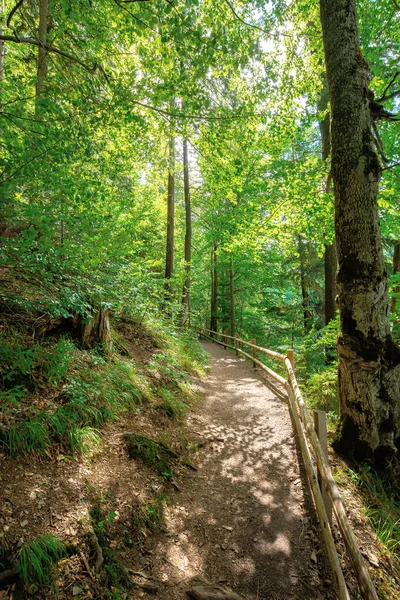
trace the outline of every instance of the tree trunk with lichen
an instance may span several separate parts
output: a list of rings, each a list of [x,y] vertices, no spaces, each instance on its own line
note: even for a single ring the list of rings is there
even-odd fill
[[[336,282],[337,260],[336,243],[334,239],[332,243],[324,245],[324,307],[325,325],[327,325],[335,318],[337,309],[335,300],[336,296]],[[323,85],[318,102],[318,112],[325,112],[325,114],[319,125],[321,136],[321,157],[324,163],[330,155],[330,112],[326,112],[327,111],[329,99],[329,92],[326,78],[326,74],[323,75]],[[325,190],[329,195],[330,189],[330,180],[329,175],[325,186]]]
[[[357,24],[355,0],[320,0],[322,29],[331,106],[331,139],[332,171],[335,195],[335,228],[339,267],[337,281],[341,331],[338,341],[339,369],[339,388],[341,407],[341,423],[336,446],[342,453],[360,459],[371,459],[378,463],[397,451],[400,437],[400,354],[390,335],[388,316],[389,305],[387,275],[384,265],[379,226],[377,199],[381,167],[373,143],[371,129],[373,122],[370,106],[371,94],[368,88],[370,77],[369,66],[361,54]]]
[[[397,326],[399,322],[399,311],[397,307],[399,302],[400,290],[400,285],[396,285],[393,287],[392,304],[392,312],[396,314],[394,322]],[[393,275],[400,273],[400,241],[397,241],[394,248],[393,261]]]

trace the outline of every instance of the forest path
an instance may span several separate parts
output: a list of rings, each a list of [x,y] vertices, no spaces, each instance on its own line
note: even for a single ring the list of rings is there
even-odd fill
[[[211,356],[211,374],[199,383],[205,398],[191,413],[188,420],[189,433],[201,438],[206,443],[197,455],[199,470],[193,477],[179,481],[181,491],[176,494],[174,505],[167,510],[168,533],[156,549],[153,573],[166,583],[164,599],[172,600],[184,598],[191,579],[201,575],[214,584],[226,586],[250,599],[308,600],[332,597],[330,577],[313,522],[314,518],[304,478],[300,468],[295,436],[286,402],[278,398],[263,382],[263,375],[253,369],[250,364],[212,343],[204,342],[204,346]]]

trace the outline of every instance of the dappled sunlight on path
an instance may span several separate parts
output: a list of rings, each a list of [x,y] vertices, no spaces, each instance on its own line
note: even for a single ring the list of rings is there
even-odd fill
[[[204,446],[198,455],[199,470],[190,481],[185,480],[175,505],[169,509],[168,520],[169,533],[167,546],[159,547],[157,553],[164,557],[164,566],[158,574],[170,586],[167,598],[183,598],[188,579],[201,574],[214,583],[222,583],[251,599],[277,598],[294,599],[331,598],[330,593],[324,588],[318,568],[310,558],[314,549],[319,554],[319,545],[311,531],[311,510],[298,463],[296,443],[287,405],[265,386],[260,375],[247,363],[212,344],[204,343],[212,358],[212,373],[202,385],[205,395],[204,403],[197,408],[189,419],[193,432],[204,441]]]

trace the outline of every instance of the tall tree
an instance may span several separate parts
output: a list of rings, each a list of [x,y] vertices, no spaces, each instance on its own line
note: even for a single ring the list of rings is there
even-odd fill
[[[168,171],[167,200],[167,226],[166,247],[165,270],[165,298],[167,303],[171,303],[173,292],[172,280],[174,267],[174,232],[175,210],[175,141],[174,137],[171,137],[169,143]]]
[[[218,285],[217,250],[218,247],[217,242],[214,241],[211,251],[211,304],[210,329],[213,331],[217,331],[218,323]]]
[[[325,284],[324,289],[324,307],[325,325],[327,325],[335,318],[336,310],[336,282],[337,260],[336,244],[335,240],[329,244],[324,244],[324,280]],[[321,158],[325,164],[330,155],[330,112],[328,111],[329,93],[325,73],[323,76],[323,87],[320,94],[318,105],[319,112],[325,113],[319,124],[321,136]],[[329,195],[330,189],[330,179],[329,174],[326,183],[326,191]]]
[[[184,191],[185,213],[185,241],[184,248],[185,274],[182,297],[182,316],[181,323],[183,327],[189,321],[190,303],[191,266],[192,229],[191,201],[190,196],[189,171],[188,148],[188,143],[185,138],[183,141],[183,156],[184,178]]]
[[[397,241],[394,247],[393,258],[393,275],[396,275],[400,273],[400,241]],[[392,312],[396,314],[395,323],[398,324],[399,320],[397,308],[396,308],[398,301],[398,296],[400,293],[400,285],[396,284],[393,289],[392,304]]]
[[[383,257],[379,226],[377,200],[381,168],[371,129],[383,108],[374,99],[369,87],[370,69],[361,52],[358,31],[355,0],[320,0],[320,6],[324,48],[331,105],[331,139],[332,169],[335,197],[335,228],[339,266],[337,282],[341,329],[338,345],[339,365],[339,388],[341,407],[341,427],[337,445],[342,452],[361,458],[372,457],[377,461],[396,452],[400,434],[400,353],[390,336],[388,317],[388,286]]]
[[[236,337],[236,318],[235,295],[235,274],[234,269],[233,258],[231,255],[230,262],[229,277],[230,301],[230,329],[232,337]]]

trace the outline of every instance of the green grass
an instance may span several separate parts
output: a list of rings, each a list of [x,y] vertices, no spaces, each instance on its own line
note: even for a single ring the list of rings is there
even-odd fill
[[[98,450],[101,444],[101,428],[106,423],[118,419],[124,411],[141,411],[145,403],[154,403],[166,415],[172,418],[178,418],[184,415],[188,408],[186,400],[190,398],[190,375],[203,373],[206,367],[207,357],[199,343],[191,333],[174,328],[171,324],[153,317],[142,326],[160,350],[146,367],[138,367],[131,358],[115,354],[106,359],[100,350],[84,351],[77,349],[69,338],[27,341],[20,332],[14,336],[2,337],[0,341],[0,403],[4,424],[0,429],[0,445],[11,455],[38,453],[49,455],[52,445],[61,445],[64,452],[90,455]],[[154,384],[154,374],[161,378],[160,384]],[[162,468],[164,473],[170,473],[165,463]],[[31,402],[31,393],[37,394]]]
[[[0,431],[0,444],[7,449],[10,455],[25,454],[32,452],[46,453],[51,444],[58,443],[73,452],[88,454],[98,449],[101,443],[99,431],[102,425],[109,421],[116,420],[124,411],[133,411],[139,409],[143,401],[146,384],[142,382],[140,388],[140,377],[132,364],[127,364],[126,360],[104,361],[95,353],[80,353],[76,352],[74,367],[70,372],[64,385],[59,405],[51,405],[48,409],[35,411],[28,407],[25,411],[25,420],[18,421],[7,429],[3,427]],[[14,413],[19,409],[13,409]]]
[[[399,573],[400,571],[400,504],[396,492],[388,481],[368,465],[363,463],[357,471],[350,468],[336,470],[334,478],[338,481],[349,481],[358,488],[361,494],[364,506],[363,512],[369,521],[377,536],[380,540],[385,548],[398,563]]]
[[[165,494],[160,494],[151,500],[140,505],[137,510],[135,510],[133,515],[134,527],[139,537],[144,537],[144,530],[147,529],[154,533],[162,532],[166,532],[165,513],[165,506],[169,501],[169,496]]]
[[[42,585],[46,585],[52,582],[54,565],[62,558],[67,556],[67,550],[64,544],[56,537],[52,535],[43,535],[32,539],[24,544],[18,552],[18,567],[21,578],[25,584],[29,584],[36,583]]]
[[[143,436],[134,434],[127,434],[125,437],[127,444],[129,457],[135,459],[139,459],[147,466],[151,467],[160,475],[166,479],[171,479],[174,473],[173,462],[173,457],[171,452],[167,447],[162,444],[149,439]]]
[[[171,418],[179,418],[185,415],[189,409],[189,405],[180,398],[178,396],[175,392],[166,388],[160,388],[158,391],[158,395],[160,399],[160,402],[157,407],[163,414]]]

